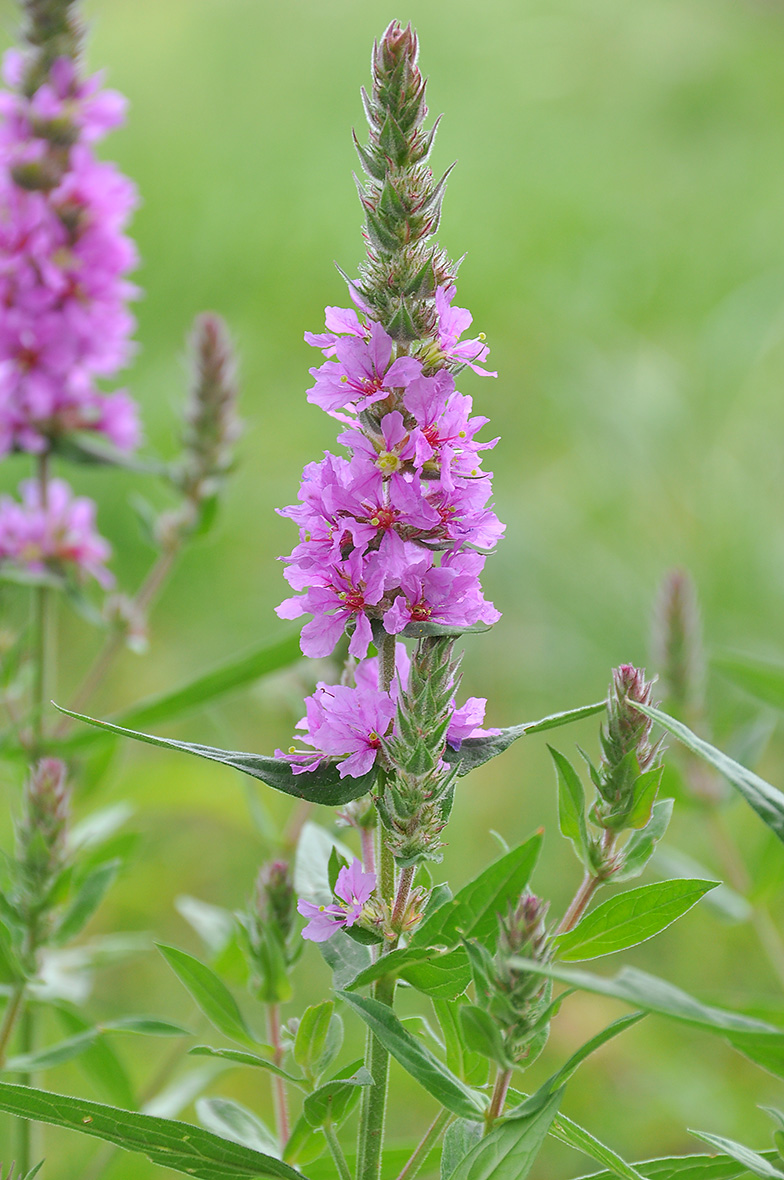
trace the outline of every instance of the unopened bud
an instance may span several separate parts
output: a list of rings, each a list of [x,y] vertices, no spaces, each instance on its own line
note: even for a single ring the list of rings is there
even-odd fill
[[[235,353],[225,322],[217,314],[205,313],[196,318],[191,336],[193,382],[185,412],[184,454],[181,485],[187,497],[199,502],[214,494],[223,478],[233,466],[234,446],[241,432],[241,424],[237,414],[238,390]]]
[[[652,644],[654,662],[659,672],[667,708],[692,723],[694,717],[703,711],[704,659],[701,622],[695,586],[689,574],[683,570],[673,570],[666,575],[661,585],[654,612]]]
[[[648,822],[658,787],[658,769],[662,743],[651,744],[652,720],[633,706],[637,703],[647,706],[653,705],[652,682],[647,682],[644,670],[628,664],[614,668],[607,701],[607,727],[600,732],[603,757],[598,770],[593,772],[599,796],[592,812],[594,820],[605,829],[618,831],[628,827],[641,828]]]
[[[44,758],[35,766],[25,786],[23,798],[23,815],[17,830],[18,862],[23,875],[23,886],[33,895],[40,896],[45,890],[48,883],[64,865],[66,836],[70,807],[70,793],[65,780],[66,769],[64,763],[55,758]]]
[[[284,943],[293,929],[295,914],[295,894],[289,864],[283,860],[273,862],[263,867],[258,875],[254,901],[257,919],[263,926],[274,925],[280,934],[281,939]]]
[[[124,642],[129,649],[140,654],[147,650],[148,642],[147,620],[144,612],[133,598],[124,594],[114,594],[107,597],[102,613],[108,624],[122,635]]]

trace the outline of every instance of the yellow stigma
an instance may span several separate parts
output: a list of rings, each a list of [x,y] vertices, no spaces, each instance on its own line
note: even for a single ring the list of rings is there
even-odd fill
[[[392,452],[382,451],[379,455],[377,461],[377,465],[383,473],[388,474],[396,472],[401,467],[401,462],[398,456]]]

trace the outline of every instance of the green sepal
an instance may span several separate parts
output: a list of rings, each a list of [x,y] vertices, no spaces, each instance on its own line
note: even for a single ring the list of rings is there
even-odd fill
[[[361,145],[355,132],[352,132],[355,147],[361,164],[363,169],[369,177],[382,183],[386,175],[386,163],[377,159],[373,153]]]
[[[396,234],[389,230],[383,221],[370,209],[366,209],[366,226],[368,235],[374,247],[381,253],[387,255],[392,255],[400,249],[401,242]]]
[[[405,302],[401,302],[390,319],[384,325],[387,332],[395,341],[407,343],[418,339],[419,333],[415,325],[409,310]],[[409,627],[405,627],[403,634],[407,634]],[[416,623],[407,626],[419,626]],[[434,627],[438,624],[429,624]],[[441,634],[442,632],[430,632]],[[399,248],[400,242],[396,247]]]
[[[387,114],[379,136],[379,147],[390,160],[398,167],[402,167],[407,161],[409,146],[405,136],[391,114]]]

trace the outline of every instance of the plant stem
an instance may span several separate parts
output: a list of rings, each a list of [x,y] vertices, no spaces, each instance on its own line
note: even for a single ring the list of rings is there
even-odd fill
[[[447,1110],[442,1110],[436,1117],[428,1129],[399,1174],[397,1180],[413,1180],[425,1161],[430,1152],[449,1123],[453,1120],[454,1116]]]
[[[489,1132],[496,1120],[502,1113],[513,1072],[512,1068],[503,1069],[499,1067],[490,1106],[487,1113],[485,1135]]]
[[[369,1032],[366,1053],[366,1065],[374,1080],[372,1085],[363,1088],[360,1120],[357,1167],[357,1180],[378,1180],[380,1173],[386,1108],[389,1062],[389,1053],[373,1034]],[[383,978],[378,980],[373,990],[374,999],[391,1007],[394,999],[395,979]]]
[[[49,613],[51,591],[48,586],[36,586],[33,591],[33,619],[32,623],[33,645],[32,657],[33,673],[31,720],[32,734],[31,755],[34,760],[40,757],[43,751],[44,737],[44,714],[47,680]],[[43,452],[37,459],[36,475],[42,508],[46,510],[48,499],[49,463],[48,452]]]
[[[272,1081],[276,1116],[276,1124],[281,1147],[285,1146],[290,1134],[286,1091],[284,1081],[281,1077],[273,1075]],[[277,1067],[281,1066],[284,1053],[280,1038],[280,1017],[279,1004],[268,1004],[267,1015],[268,1036],[274,1049],[274,1062]]]
[[[10,1041],[24,1002],[25,992],[25,984],[18,984],[14,989],[8,1001],[0,1031],[0,1068],[4,1067]]]
[[[403,869],[401,875],[394,906],[391,919],[391,928],[399,933],[401,931],[409,894],[415,871],[415,865],[410,865]]]
[[[16,1120],[17,1143],[16,1160],[20,1176],[25,1177],[32,1165],[32,1151],[33,1139],[39,1125],[26,1119],[20,1118]],[[28,1005],[22,1012],[20,1020],[20,1032],[19,1049],[22,1054],[30,1054],[34,1048],[34,1017],[31,1009]],[[27,1073],[19,1076],[19,1083],[26,1086],[32,1086],[32,1077]]]
[[[583,880],[567,910],[556,932],[557,936],[573,929],[585,912],[594,894],[599,886],[605,882],[606,878],[586,870]],[[602,850],[607,856],[611,852],[616,839],[616,834],[609,829],[605,829],[602,842]]]
[[[340,1180],[351,1180],[351,1173],[346,1159],[338,1139],[334,1126],[330,1120],[324,1124],[323,1129],[325,1138],[337,1170]]]

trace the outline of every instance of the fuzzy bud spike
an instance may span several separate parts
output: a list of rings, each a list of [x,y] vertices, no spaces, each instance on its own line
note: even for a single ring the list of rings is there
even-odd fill
[[[595,821],[604,828],[618,831],[628,827],[636,828],[644,826],[650,816],[658,785],[660,763],[661,743],[651,744],[652,721],[633,706],[636,702],[648,706],[653,705],[652,682],[648,682],[643,669],[627,664],[614,668],[607,703],[607,725],[600,735],[603,754],[597,777],[597,787],[600,797],[594,810]]]
[[[662,582],[655,606],[652,643],[654,663],[659,669],[668,708],[688,720],[693,720],[702,713],[704,704],[704,656],[700,612],[694,582],[686,570],[675,569],[667,573]]]
[[[456,270],[441,249],[427,243],[438,224],[444,181],[437,184],[425,162],[431,150],[437,124],[427,132],[423,127],[426,116],[425,83],[417,65],[418,41],[412,29],[393,21],[372,53],[373,82],[370,94],[362,90],[362,101],[369,127],[369,144],[363,148],[354,136],[357,152],[368,179],[360,197],[366,219],[365,234],[369,258],[361,269],[359,292],[391,337],[403,346],[433,334],[436,322],[434,303],[435,285],[450,286]],[[436,285],[417,283],[417,277],[430,260]]]
[[[17,861],[21,875],[20,883],[24,892],[31,901],[41,901],[51,881],[64,866],[66,853],[66,838],[70,807],[70,792],[66,784],[64,763],[55,758],[45,758],[37,763],[26,783],[23,798],[23,814],[17,830]]]
[[[295,917],[295,896],[293,882],[288,862],[280,860],[265,865],[260,871],[256,882],[255,899],[255,911],[261,924],[265,926],[274,925],[280,933],[283,940],[287,939],[293,928]]]
[[[24,39],[36,51],[29,64],[24,84],[24,92],[30,97],[45,80],[54,61],[59,58],[77,59],[80,53],[83,36],[81,24],[76,15],[76,0],[23,0],[22,6],[26,17],[26,23],[23,33]]]

